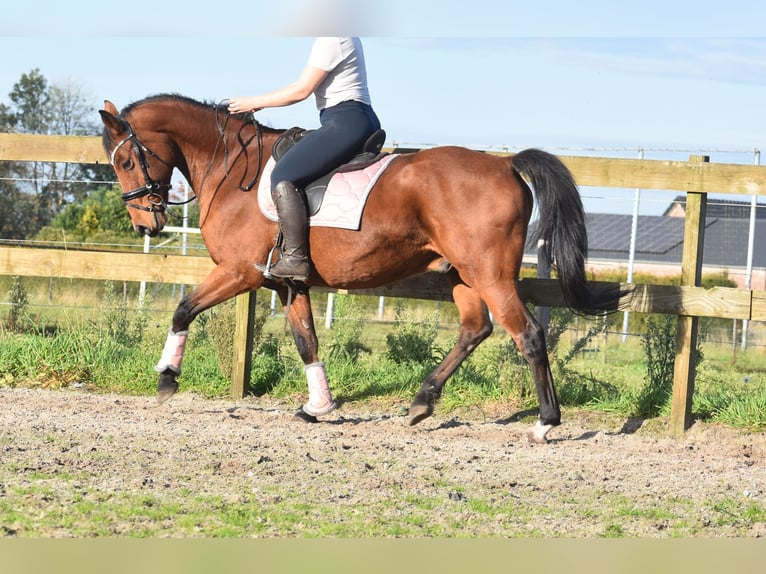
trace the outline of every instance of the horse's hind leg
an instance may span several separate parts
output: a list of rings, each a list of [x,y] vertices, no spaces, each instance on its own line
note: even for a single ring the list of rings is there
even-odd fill
[[[543,328],[534,318],[518,295],[515,289],[510,294],[506,288],[503,292],[498,289],[486,294],[486,300],[497,321],[507,330],[531,367],[540,407],[539,418],[529,436],[530,442],[541,443],[547,442],[546,436],[552,427],[560,424],[561,416],[559,403],[556,395],[548,357],[545,337]]]
[[[409,424],[414,425],[432,415],[434,410],[434,404],[441,395],[445,382],[479,344],[491,334],[492,326],[486,306],[475,290],[461,282],[455,277],[453,281],[453,298],[460,314],[460,330],[457,343],[444,359],[424,380],[409,410]]]
[[[278,292],[281,300],[287,311],[287,318],[299,354],[303,362],[309,393],[309,400],[296,415],[303,420],[314,422],[316,417],[328,414],[335,409],[337,405],[332,396],[326,376],[324,365],[318,358],[318,342],[309,294],[308,290],[290,291],[282,287]]]

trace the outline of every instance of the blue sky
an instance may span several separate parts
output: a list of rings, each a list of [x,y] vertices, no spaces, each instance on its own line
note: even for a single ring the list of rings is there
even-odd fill
[[[414,1],[286,0],[275,2],[233,0],[218,7],[139,0],[110,3],[80,0],[76,8],[58,1],[4,5],[0,31],[0,101],[4,101],[21,74],[37,67],[50,82],[79,84],[97,107],[106,98],[120,107],[154,93],[175,91],[206,102],[271,90],[295,79],[304,65],[313,35],[356,34],[363,37],[373,102],[392,142],[415,144],[457,144],[478,147],[627,148],[624,155],[635,158],[638,147],[702,150],[752,150],[766,148],[766,4],[742,0],[704,1],[535,0]],[[258,119],[275,127],[316,126],[318,117],[311,100],[291,107],[261,112]],[[725,154],[719,161],[752,162],[752,156]]]

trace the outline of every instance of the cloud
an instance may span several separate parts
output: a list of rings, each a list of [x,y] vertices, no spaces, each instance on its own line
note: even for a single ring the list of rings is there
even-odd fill
[[[588,65],[632,75],[658,76],[681,78],[693,78],[732,83],[755,85],[766,85],[766,38],[616,38],[612,39],[590,39],[554,40],[548,43],[548,48]]]
[[[761,86],[766,85],[766,37],[737,38],[631,37],[603,38],[538,37],[534,38],[433,38],[404,41],[421,50],[508,53],[508,62],[530,53],[547,54],[549,58],[591,68],[637,76],[693,78],[732,83]]]

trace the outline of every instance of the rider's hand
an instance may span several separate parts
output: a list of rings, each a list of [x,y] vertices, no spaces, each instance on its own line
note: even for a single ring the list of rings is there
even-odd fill
[[[229,99],[228,110],[231,113],[235,113],[256,112],[262,108],[257,108],[252,105],[253,98],[249,97],[237,97]]]

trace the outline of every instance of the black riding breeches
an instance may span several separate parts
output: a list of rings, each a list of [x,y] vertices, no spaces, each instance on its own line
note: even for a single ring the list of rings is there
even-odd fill
[[[368,137],[380,128],[380,123],[374,111],[369,105],[351,100],[323,110],[320,114],[321,127],[306,135],[283,155],[277,163],[271,175],[271,188],[281,181],[292,181],[297,187],[302,187],[353,158]]]

